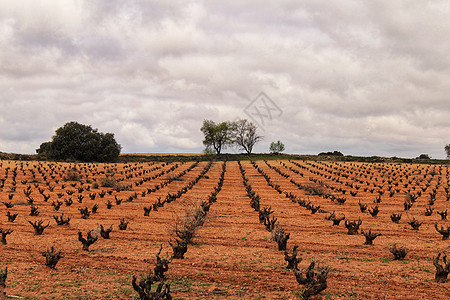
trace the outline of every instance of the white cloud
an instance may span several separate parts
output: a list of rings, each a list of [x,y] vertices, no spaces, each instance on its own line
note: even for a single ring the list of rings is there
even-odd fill
[[[304,153],[339,150],[347,154],[413,156],[428,152],[432,157],[444,157],[443,145],[449,143],[450,113],[449,93],[450,62],[447,55],[450,49],[450,6],[447,1],[374,1],[364,2],[353,0],[333,2],[323,0],[260,2],[247,0],[236,2],[196,1],[189,3],[182,1],[61,1],[3,0],[0,6],[0,151],[33,153],[40,143],[51,138],[55,129],[72,120],[89,124],[103,132],[114,132],[126,152],[199,152],[203,149],[200,127],[204,118],[219,121],[245,117],[243,110],[261,91],[265,91],[283,111],[282,117],[269,121],[261,129],[266,139],[254,150],[267,151],[271,140],[283,140],[289,152]]]

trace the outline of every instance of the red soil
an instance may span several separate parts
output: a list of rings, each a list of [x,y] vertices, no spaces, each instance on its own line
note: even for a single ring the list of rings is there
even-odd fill
[[[0,228],[14,230],[7,238],[7,245],[0,245],[0,269],[9,268],[5,291],[9,295],[41,299],[75,299],[138,298],[131,285],[131,275],[146,275],[154,266],[155,256],[162,244],[162,257],[173,252],[167,241],[174,239],[174,225],[189,209],[205,200],[217,184],[222,168],[222,162],[215,162],[207,173],[195,186],[180,198],[145,217],[143,208],[176,191],[198,176],[207,163],[202,162],[179,181],[174,181],[167,186],[149,195],[142,196],[142,192],[168,179],[167,174],[137,186],[141,178],[149,177],[169,168],[175,164],[164,165],[160,170],[147,171],[163,164],[77,164],[82,176],[80,181],[65,181],[61,179],[74,164],[1,161],[0,180],[5,178],[5,184],[0,193],[0,202],[12,202],[15,207],[8,209],[1,203],[0,210]],[[361,299],[445,299],[450,297],[449,283],[435,283],[432,258],[440,251],[449,251],[449,245],[434,228],[434,223],[449,226],[448,221],[441,221],[436,212],[450,208],[443,191],[449,185],[449,170],[448,166],[404,165],[319,162],[298,162],[305,170],[287,161],[268,161],[290,177],[285,178],[260,160],[257,164],[285,192],[291,192],[299,198],[307,199],[327,212],[335,211],[338,216],[342,214],[349,220],[362,219],[361,229],[382,233],[371,246],[364,245],[364,235],[348,235],[344,225],[334,226],[325,218],[329,213],[312,214],[272,188],[249,162],[241,162],[247,177],[255,192],[261,196],[261,206],[271,206],[278,221],[289,234],[288,249],[298,244],[302,260],[300,267],[305,269],[313,259],[331,268],[328,278],[328,288],[320,294],[328,299],[348,299],[351,291]],[[258,214],[250,207],[237,162],[228,162],[223,186],[209,212],[205,225],[198,230],[194,245],[189,246],[184,260],[172,260],[166,274],[174,298],[227,298],[238,299],[247,298],[296,299],[303,289],[296,281],[294,273],[285,268],[284,254],[270,238],[270,234],[258,220]],[[333,194],[346,197],[347,201],[341,205],[319,196],[308,195],[291,183],[291,179],[304,185],[319,185],[309,180],[319,180],[329,186],[346,189],[346,194],[328,189]],[[81,250],[77,232],[97,231],[100,224],[108,227],[113,224],[111,239],[100,239],[91,246],[89,252]],[[118,192],[106,187],[93,188],[93,178],[100,182],[108,168],[116,168],[114,178],[125,178],[120,184],[133,184],[132,190]],[[53,270],[45,266],[41,252],[52,246],[66,254]],[[429,179],[430,185],[409,212],[402,210],[407,189],[414,186],[416,192],[427,184]],[[384,190],[378,216],[360,212],[358,202],[367,203],[369,208],[374,207],[378,190]],[[395,243],[406,246],[409,251],[404,261],[395,261],[388,248]],[[23,191],[29,184],[33,191],[31,195],[40,212],[38,217],[29,216],[30,209]],[[28,221],[42,220],[51,223],[43,234],[36,236]],[[83,220],[77,208],[88,206],[89,210],[96,202],[99,206],[98,212]],[[431,192],[435,187],[437,194],[433,215],[424,216]],[[61,214],[72,217],[69,226],[57,226],[52,217]],[[54,211],[51,202],[70,198],[75,202],[70,206],[62,205],[59,211]],[[424,222],[418,231],[412,230],[406,221],[413,216]],[[137,199],[116,206],[114,196],[125,200],[135,193],[139,194]],[[91,186],[91,191],[83,191],[83,203],[77,202],[77,188]],[[103,198],[90,199],[89,194],[103,191],[114,191]],[[39,163],[50,184],[56,187],[51,191],[37,169]],[[404,214],[399,224],[393,223],[390,218],[392,212]],[[19,215],[14,223],[8,222],[5,215],[8,210]],[[130,222],[126,230],[118,230],[119,220],[123,217]],[[400,191],[390,197],[387,188],[396,182]],[[16,192],[11,192],[13,170],[17,167]],[[185,163],[169,174],[178,174],[194,163]],[[47,203],[34,184],[51,196]],[[60,200],[56,194],[74,190],[73,196],[65,195]],[[108,199],[115,205],[110,209],[105,208]],[[54,167],[53,175],[58,183],[51,178],[50,166]],[[349,191],[359,191],[356,196],[349,195]],[[303,173],[303,177],[293,172],[289,168]],[[353,189],[344,183],[354,183]],[[8,199],[8,194],[14,194],[13,199]],[[340,173],[331,175],[327,170]],[[35,170],[35,179],[30,170]],[[331,180],[340,177],[339,182]]]

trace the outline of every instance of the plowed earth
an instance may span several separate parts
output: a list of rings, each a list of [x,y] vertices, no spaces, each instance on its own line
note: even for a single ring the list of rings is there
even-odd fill
[[[192,208],[208,198],[219,180],[223,162],[214,162],[204,177],[181,197],[144,217],[144,208],[184,187],[201,173],[208,162],[201,162],[179,179],[152,193],[148,190],[187,169],[195,163],[82,164],[0,161],[0,202],[12,202],[13,208],[0,205],[0,228],[12,230],[5,245],[0,245],[0,269],[9,268],[5,291],[7,295],[32,299],[137,299],[137,293],[131,288],[132,275],[146,275],[155,266],[155,256],[162,244],[161,257],[172,255],[172,249],[168,243],[175,238],[174,227]],[[436,213],[448,209],[449,167],[445,166],[352,163],[274,160],[268,162],[258,161],[253,165],[247,161],[241,162],[249,183],[261,199],[261,207],[270,206],[277,220],[290,235],[288,250],[297,244],[303,261],[298,266],[305,269],[312,260],[329,267],[328,286],[317,298],[332,299],[422,299],[448,299],[450,283],[435,283],[433,259],[439,251],[449,251],[449,243],[434,229],[434,223],[447,228],[450,224]],[[224,185],[210,209],[205,224],[196,233],[195,244],[189,246],[184,259],[173,259],[166,274],[173,298],[294,299],[299,297],[303,287],[297,283],[293,272],[285,268],[284,254],[270,238],[270,234],[258,220],[258,214],[250,205],[237,162],[227,162]],[[370,245],[364,245],[365,238],[362,234],[348,235],[343,220],[338,227],[325,218],[332,212],[351,221],[362,219],[361,229],[383,234]],[[100,238],[86,251],[82,250],[77,233],[92,230],[96,234],[100,225],[114,227],[109,240]],[[44,265],[45,260],[41,253],[52,246],[65,254],[53,270]],[[315,214],[286,197],[287,192],[321,207]],[[404,260],[394,260],[389,248],[394,244],[405,246],[409,252]],[[342,205],[318,195],[313,195],[304,186],[347,199]],[[367,204],[369,209],[378,205],[374,202],[380,193],[379,213],[376,217],[361,212],[358,203]],[[405,212],[403,204],[408,191],[414,194],[422,192],[410,210]],[[33,227],[27,222],[39,220],[51,225],[40,235],[35,235]],[[39,211],[39,216],[30,216],[30,209],[25,192],[29,186],[32,191],[30,195]],[[83,220],[78,208],[91,208],[98,203],[98,212]],[[71,217],[70,225],[58,226],[52,217],[62,215]],[[116,185],[129,188],[124,190],[102,186],[106,179],[117,179]],[[281,194],[271,187],[256,167],[269,176],[271,181],[280,186]],[[64,181],[73,167],[80,176],[78,181]],[[415,218],[424,223],[414,231],[407,222]],[[72,205],[63,204],[56,212],[52,202],[69,200],[73,201]],[[391,213],[403,213],[399,224],[391,222]],[[120,218],[130,221],[126,230],[118,230]],[[15,222],[8,222],[7,212],[19,214]],[[152,177],[173,166],[177,168],[156,178]],[[429,200],[436,189],[436,202],[431,206]],[[430,217],[424,214],[427,206],[434,209]],[[46,202],[39,189],[51,197]],[[111,210],[106,207],[108,200],[113,204]],[[102,199],[98,194],[103,191],[107,194]],[[97,195],[92,201],[89,193]],[[116,198],[124,201],[116,205]],[[79,204],[79,195],[85,196]],[[299,188],[291,180],[303,187]]]

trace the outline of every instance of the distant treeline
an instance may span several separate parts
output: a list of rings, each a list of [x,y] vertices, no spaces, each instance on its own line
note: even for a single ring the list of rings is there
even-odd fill
[[[342,153],[339,151],[335,151],[331,152],[332,151],[328,152],[322,152],[317,155],[320,156],[344,156],[343,153]]]
[[[39,160],[38,156],[36,155],[23,154],[9,153],[0,152],[0,159],[3,160],[17,160],[30,161]]]
[[[263,160],[302,160],[325,161],[359,162],[374,163],[407,163],[430,164],[450,164],[450,160],[440,159],[429,159],[409,158],[387,157],[372,156],[368,157],[345,155],[338,155],[333,152],[323,152],[318,155],[308,155],[280,154],[276,155],[272,154],[232,154],[208,155],[204,154],[192,155],[193,154],[186,155],[180,154],[172,155],[126,154],[121,154],[117,162],[178,162],[183,161],[187,162],[192,161],[226,161]],[[0,160],[47,161],[54,161],[38,155],[34,155],[10,153],[6,153],[0,152]],[[69,162],[76,162],[74,161],[66,161]]]

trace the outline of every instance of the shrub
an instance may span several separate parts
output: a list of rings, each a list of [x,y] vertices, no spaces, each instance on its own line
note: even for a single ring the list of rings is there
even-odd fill
[[[72,168],[71,169],[67,171],[64,177],[64,180],[67,181],[80,181],[80,174],[77,168]]]
[[[100,183],[99,186],[103,187],[114,188],[118,185],[117,180],[113,177],[105,177],[100,179]]]

